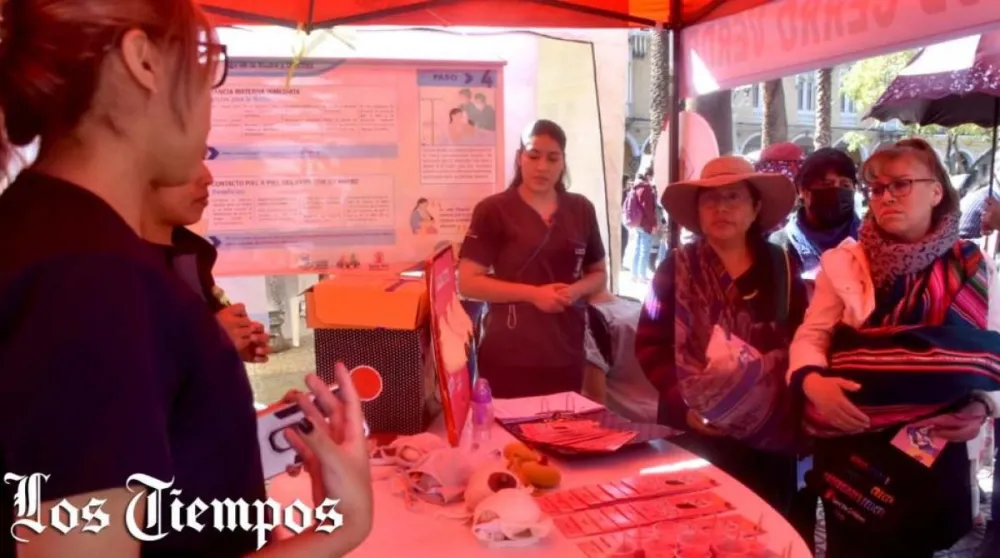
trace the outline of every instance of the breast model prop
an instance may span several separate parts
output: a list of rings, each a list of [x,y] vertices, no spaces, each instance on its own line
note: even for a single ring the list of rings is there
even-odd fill
[[[529,546],[537,543],[552,531],[553,523],[552,519],[544,514],[535,500],[528,491],[513,489],[499,491],[476,505],[472,520],[472,530],[475,537],[490,547],[518,547]]]

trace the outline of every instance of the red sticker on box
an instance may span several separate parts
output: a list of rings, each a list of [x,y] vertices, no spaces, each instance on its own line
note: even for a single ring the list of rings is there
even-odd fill
[[[383,390],[383,382],[381,374],[372,367],[363,365],[354,368],[350,372],[351,379],[361,401],[366,402],[372,401],[380,396]]]

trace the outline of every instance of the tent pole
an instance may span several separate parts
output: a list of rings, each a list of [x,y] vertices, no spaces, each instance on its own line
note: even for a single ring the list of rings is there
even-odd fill
[[[998,134],[998,127],[1000,127],[1000,97],[994,98],[994,117],[992,135],[992,156],[990,160],[988,183],[989,187],[988,194],[988,199],[992,199],[993,195],[993,189],[994,183],[997,179],[996,171],[995,167],[998,155],[1000,155],[997,144]]]
[[[678,182],[680,178],[680,169],[679,122],[681,102],[681,94],[683,75],[681,49],[680,25],[683,6],[681,0],[671,0],[670,13],[671,26],[670,24],[671,89],[669,97],[669,107],[667,120],[668,142],[668,158],[669,162],[667,187],[671,184]],[[669,223],[669,248],[673,249],[679,246],[680,230],[678,223],[668,215]]]
[[[314,26],[315,0],[309,0],[308,5],[307,16],[307,20],[305,23],[305,31],[308,36],[313,30]]]

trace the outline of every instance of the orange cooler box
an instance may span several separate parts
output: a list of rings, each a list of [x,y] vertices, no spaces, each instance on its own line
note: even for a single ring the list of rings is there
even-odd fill
[[[424,279],[380,274],[351,274],[323,280],[305,293],[308,327],[314,328],[317,374],[329,384],[333,381],[335,364],[342,361],[349,369],[362,396],[364,413],[372,433],[414,434],[424,431],[441,407],[437,397],[435,367],[430,343],[429,302]]]

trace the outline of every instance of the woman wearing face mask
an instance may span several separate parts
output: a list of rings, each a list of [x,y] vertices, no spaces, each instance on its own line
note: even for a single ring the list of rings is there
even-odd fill
[[[607,280],[604,248],[594,207],[584,196],[566,191],[565,132],[554,122],[539,119],[522,134],[521,144],[515,156],[515,177],[507,190],[478,202],[461,248],[458,285],[463,296],[489,303],[477,362],[479,374],[490,381],[494,397],[509,398],[582,390],[585,359],[584,341],[587,297],[604,289]]]
[[[857,238],[860,220],[855,211],[856,169],[854,162],[847,154],[832,148],[823,148],[808,156],[795,178],[800,198],[800,206],[783,229],[772,235],[771,241],[784,245],[799,262],[803,273],[811,275],[819,264],[820,256],[826,251],[838,245],[847,238]]]
[[[267,502],[251,387],[238,353],[201,300],[139,235],[144,202],[152,187],[177,187],[195,180],[210,127],[212,91],[226,79],[226,48],[218,43],[208,20],[192,0],[15,0],[1,3],[0,33],[0,169],[5,168],[11,152],[40,138],[39,156],[0,197],[0,471],[22,475],[45,474],[39,505],[26,519],[45,518],[42,532],[14,523],[15,501],[25,498],[13,482],[0,484],[0,556],[23,558],[106,557],[262,557],[342,556],[362,542],[373,522],[370,474],[359,399],[345,370],[337,370],[344,401],[338,401],[315,375],[308,382],[329,420],[304,396],[297,397],[307,419],[287,431],[287,438],[308,464],[314,485],[314,498],[338,498],[344,526],[330,534],[311,531],[258,549],[258,532],[241,525],[261,525],[260,505]],[[246,502],[250,511],[237,529],[222,529],[212,518],[213,502]],[[138,473],[169,484],[156,518],[138,498],[147,488],[129,480]],[[49,524],[48,517],[66,518],[65,505],[97,514],[64,534]],[[188,523],[202,510],[199,527],[179,529],[166,517],[187,508]],[[129,529],[130,521],[149,537],[141,542]]]
[[[813,299],[791,346],[790,385],[806,397],[806,428],[817,436],[810,483],[823,498],[826,511],[828,554],[831,558],[929,557],[953,544],[973,527],[969,442],[978,436],[988,416],[996,416],[1000,401],[995,374],[981,369],[1000,358],[1000,284],[994,267],[973,243],[959,239],[958,197],[933,149],[923,140],[913,138],[877,152],[864,163],[862,175],[871,200],[871,210],[863,221],[857,242],[848,240],[822,256]],[[907,426],[925,427],[942,445],[931,466],[917,461],[895,447],[894,437]]]

